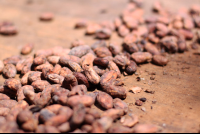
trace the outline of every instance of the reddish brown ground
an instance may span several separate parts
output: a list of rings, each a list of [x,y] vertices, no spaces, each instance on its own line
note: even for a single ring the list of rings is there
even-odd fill
[[[200,129],[200,56],[200,49],[198,50],[191,50],[183,54],[177,54],[169,55],[170,63],[165,67],[161,67],[150,64],[141,65],[138,69],[138,75],[129,76],[124,78],[127,89],[133,86],[141,86],[144,90],[138,94],[128,93],[127,99],[125,100],[130,106],[131,111],[137,115],[138,115],[141,123],[153,123],[162,127],[162,132],[198,132]],[[35,43],[35,51],[39,49],[52,47],[58,45],[65,47],[69,47],[71,42],[76,38],[85,40],[85,41],[89,46],[94,42],[93,38],[84,36],[84,30],[74,30],[73,27],[76,20],[84,17],[96,21],[111,19],[115,18],[126,5],[128,1],[124,0],[48,0],[19,0],[15,1],[11,0],[0,0],[0,21],[5,20],[13,21],[19,30],[19,35],[11,37],[0,36],[0,60],[12,55],[16,55],[19,54],[21,47],[27,43]],[[166,6],[176,12],[181,7],[186,6],[186,7],[192,4],[200,4],[199,0],[165,0],[167,1],[162,1]],[[48,23],[38,21],[38,16],[44,11],[50,11],[55,13],[55,21]],[[147,101],[144,105],[146,112],[141,111],[141,108],[134,105],[135,100],[141,97],[146,97]],[[150,12],[150,8],[154,0],[145,0],[145,5],[146,17]],[[111,40],[120,43],[123,41],[114,33]],[[150,80],[149,72],[156,72],[155,80]],[[146,89],[154,90],[156,94],[148,94],[143,91]],[[146,79],[139,82],[135,79],[139,76]],[[100,15],[100,11],[106,9],[107,13]],[[4,82],[2,76],[0,79],[0,85]],[[157,104],[152,104],[153,99],[157,101]],[[199,55],[194,55],[194,53],[199,53]]]

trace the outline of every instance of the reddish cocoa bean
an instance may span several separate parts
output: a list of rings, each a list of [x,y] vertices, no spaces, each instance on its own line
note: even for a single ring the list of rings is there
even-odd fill
[[[28,78],[29,74],[33,72],[34,71],[30,71],[26,73],[21,79],[21,84],[23,85],[27,85],[28,83]]]
[[[10,100],[10,97],[4,94],[0,93],[0,100]]]
[[[87,92],[87,87],[84,85],[76,85],[78,86],[74,86],[71,91],[69,96],[80,95],[85,95]]]
[[[17,71],[14,65],[12,64],[6,64],[3,70],[3,75],[7,78],[14,78],[16,75]]]
[[[111,36],[112,32],[113,31],[108,28],[102,28],[98,30],[95,32],[95,37],[98,39],[109,39]]]
[[[131,75],[137,71],[137,64],[133,61],[131,61],[129,66],[126,67],[125,72],[130,75]]]
[[[112,54],[107,47],[99,47],[95,49],[94,50],[94,51],[97,56],[98,57],[103,58],[107,56],[112,56]]]
[[[0,107],[0,116],[2,117],[6,117],[10,111],[10,108],[8,108]],[[3,124],[2,123],[2,125],[3,125]]]
[[[60,56],[49,56],[47,59],[47,60],[50,64],[55,65],[59,63]]]
[[[117,73],[117,77],[120,78],[121,77],[121,73],[118,67],[113,61],[109,61],[108,69],[111,71],[112,70],[116,71]]]
[[[36,57],[33,61],[33,64],[37,66],[45,63],[46,61],[46,57],[42,56],[40,56]]]
[[[21,54],[26,55],[30,53],[33,49],[34,45],[32,44],[26,44],[28,45],[24,45],[21,50]]]
[[[52,72],[52,73],[59,74],[60,74],[60,72],[62,68],[59,64],[56,64],[53,69]]]
[[[76,56],[80,58],[88,53],[91,49],[89,46],[85,45],[80,45],[82,46],[79,46],[72,48],[70,52],[69,51],[69,55],[71,55]]]
[[[36,92],[42,92],[46,87],[50,85],[50,83],[44,80],[37,80],[33,82],[32,82],[31,86],[34,88]]]
[[[71,43],[71,48],[77,47],[80,46],[85,45],[85,42],[82,40],[77,39],[75,40]]]
[[[102,28],[101,27],[99,24],[88,24],[86,28],[86,33],[85,31],[86,35],[91,35],[95,34],[96,31]]]
[[[152,59],[152,55],[150,53],[146,52],[135,52],[137,53],[133,53],[131,56],[131,57],[135,62],[139,64],[151,61]]]
[[[73,96],[68,99],[68,105],[72,107],[77,105],[81,103],[82,104],[87,107],[88,107],[94,104],[95,100],[91,97],[87,95],[81,95],[83,96],[77,95]]]
[[[71,130],[69,122],[65,122],[67,123],[63,123],[62,125],[58,126],[58,130],[62,133],[66,133],[70,131]]]
[[[84,120],[85,125],[86,124],[90,124],[91,125],[95,120],[95,119],[92,115],[88,114],[86,114]]]
[[[31,71],[32,63],[27,63],[29,64],[24,65],[21,71],[21,74],[25,74],[30,71]]]
[[[44,63],[46,64],[42,64],[38,66],[33,70],[38,71],[42,71],[42,69],[47,68],[49,68],[51,71],[53,69],[53,65],[52,65],[48,63]]]
[[[152,62],[157,65],[163,66],[167,65],[168,61],[169,62],[168,58],[165,57],[161,55],[154,55],[153,58]]]
[[[73,87],[78,85],[78,82],[75,76],[71,74],[67,74],[69,75],[66,75],[64,81],[63,80],[63,85],[61,85],[67,89],[71,90]]]
[[[84,85],[88,88],[89,88],[89,83],[87,79],[84,74],[76,72],[73,73],[73,74],[76,78],[78,82],[79,85],[83,84]]]
[[[100,81],[100,77],[94,70],[92,66],[87,66],[87,65],[83,67],[86,78],[93,84],[97,85]]]
[[[28,110],[23,110],[25,111],[21,111],[18,115],[17,117],[17,121],[19,124],[23,124],[33,118],[33,116],[32,112]]]
[[[6,80],[5,79],[4,85],[15,92],[17,92],[21,87],[21,82],[20,81],[16,79],[11,78]]]
[[[66,65],[68,61],[69,60],[70,60],[79,64],[80,64],[80,58],[76,56],[70,55],[64,55],[66,56],[61,56],[59,62],[61,65],[66,66]]]
[[[114,57],[113,61],[119,66],[123,68],[129,65],[130,63],[130,61],[126,56],[122,55],[118,55]]]
[[[54,83],[57,84],[61,84],[61,86],[64,80],[64,77],[57,74],[49,74],[48,76],[48,80],[49,80]]]
[[[72,71],[79,72],[83,72],[83,70],[79,64],[70,60],[65,60],[65,65],[71,69]]]
[[[75,106],[74,106],[73,110],[74,112],[71,118],[70,124],[73,124],[70,126],[74,127],[77,127],[78,126],[82,123],[83,123],[86,113],[85,108],[83,104],[79,104]]]
[[[97,66],[93,66],[94,71],[100,76],[102,76],[105,72],[106,74],[107,69],[106,71],[103,67]]]
[[[21,57],[19,56],[11,56],[11,57],[4,59],[3,62],[5,64],[11,64],[16,65],[21,59]]]
[[[0,100],[0,107],[10,108],[10,109],[14,107],[17,103],[17,101],[13,100]]]
[[[145,50],[153,55],[157,55],[160,54],[160,53],[157,47],[154,45],[150,43],[146,43],[145,46]]]
[[[34,88],[32,86],[28,85],[22,87],[18,90],[17,95],[17,101],[19,102],[25,99],[24,92],[24,90],[29,90],[33,92],[34,92]]]
[[[106,93],[102,92],[99,92],[97,96],[97,100],[100,105],[104,108],[107,109],[111,109],[113,106],[113,100],[111,96]]]
[[[41,56],[42,57],[47,57],[53,55],[53,53],[52,49],[49,49],[45,50],[40,50],[35,53],[35,57]]]
[[[37,128],[38,123],[37,120],[33,119],[32,119],[28,121],[21,126],[23,130],[30,132],[34,132]]]
[[[186,40],[192,40],[192,39],[194,36],[193,32],[189,30],[181,29],[179,30],[179,34],[183,35]]]
[[[121,109],[110,109],[106,111],[100,116],[103,117],[109,117],[113,119],[114,120],[119,118],[124,115],[124,111]]]
[[[178,47],[177,42],[178,41],[176,37],[172,36],[167,36],[165,37],[161,40],[161,44],[165,47],[166,51],[171,52],[169,53],[174,53],[178,51]]]
[[[64,77],[66,76],[64,75],[73,74],[73,73],[69,68],[65,67],[64,67],[60,70],[60,75]]]
[[[41,80],[41,76],[42,72],[36,71],[32,72],[30,72],[28,76],[28,81],[31,83],[37,80]]]
[[[121,122],[123,126],[129,127],[133,127],[135,125],[139,122],[139,120],[137,116],[132,114],[127,115],[129,116],[125,116],[121,118]]]
[[[92,126],[90,125],[83,125],[81,128],[81,130],[86,132],[89,133],[92,131]]]
[[[118,29],[118,32],[119,36],[123,37],[127,36],[130,32],[129,30],[125,25],[121,25]]]
[[[49,21],[53,20],[54,16],[52,13],[48,12],[41,14],[39,18],[41,21]]]
[[[143,102],[139,100],[136,100],[135,105],[140,106],[144,105],[143,104]]]
[[[109,63],[110,62],[106,59],[100,58],[95,58],[93,62],[95,64],[103,67],[107,67]]]
[[[120,49],[119,46],[114,43],[110,43],[108,47],[108,48],[110,51],[114,56],[119,54],[120,53]]]
[[[90,108],[86,109],[86,113],[92,115],[95,119],[99,119],[101,116],[101,115],[97,109],[93,109]]]
[[[73,111],[68,107],[61,107],[58,112],[58,115],[56,116],[54,116],[48,120],[47,121],[46,123],[45,121],[45,125],[50,126],[58,126],[68,121],[71,117],[73,113]]]
[[[125,115],[128,111],[128,106],[125,102],[118,98],[117,98],[113,100],[113,105],[115,109],[120,109],[124,110]]]

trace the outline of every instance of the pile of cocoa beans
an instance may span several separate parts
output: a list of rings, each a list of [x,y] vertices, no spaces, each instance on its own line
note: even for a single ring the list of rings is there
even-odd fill
[[[200,35],[198,31],[195,35],[193,32],[194,27],[200,28],[200,8],[195,6],[187,11],[182,11],[174,15],[160,4],[156,2],[153,6],[153,11],[160,15],[156,17],[143,18],[142,0],[131,0],[127,7],[123,12],[121,16],[112,21],[106,21],[100,24],[96,23],[91,24],[86,21],[78,22],[75,27],[78,28],[86,27],[86,34],[91,35],[95,34],[95,38],[102,39],[109,39],[113,31],[117,31],[120,36],[124,38],[123,47],[122,51],[119,46],[112,43],[107,43],[103,40],[99,40],[90,46],[86,45],[83,41],[79,40],[72,42],[71,49],[67,49],[62,47],[56,47],[48,49],[36,51],[33,56],[13,56],[0,61],[0,71],[5,79],[4,85],[0,87],[0,133],[20,133],[24,132],[47,133],[64,133],[68,132],[75,133],[149,133],[159,132],[160,127],[150,124],[140,124],[137,116],[132,113],[127,104],[123,101],[127,96],[127,91],[122,80],[120,79],[121,75],[133,75],[137,70],[137,65],[149,62],[161,66],[167,65],[168,59],[164,56],[164,52],[174,53],[187,51],[189,46],[185,41],[194,39],[192,44],[200,43]],[[21,54],[26,55],[30,53],[35,46],[31,44],[27,44],[21,49]],[[52,15],[44,15],[43,20],[47,21],[52,19]],[[20,74],[20,79],[16,78],[17,73]]]
[[[72,44],[72,49],[65,49],[61,47],[55,47],[51,49],[35,51],[34,56],[28,56],[24,57],[20,56],[14,56],[7,58],[0,62],[0,71],[6,79],[3,86],[0,87],[0,132],[38,132],[42,133],[55,132],[80,132],[95,133],[110,132],[108,133],[119,132],[123,133],[128,132],[157,132],[159,127],[149,124],[138,124],[138,117],[130,111],[127,104],[123,100],[127,95],[127,90],[123,87],[124,83],[120,79],[122,73],[133,74],[137,69],[137,65],[135,62],[139,63],[150,61],[152,58],[152,54],[148,53],[141,53],[141,55],[135,55],[129,56],[125,53],[120,52],[117,47],[107,43],[104,41],[96,41],[91,47],[86,45],[79,45],[82,43],[76,40]],[[29,44],[23,47],[21,53],[26,54],[31,52],[34,46]],[[15,78],[17,73],[19,73],[21,79],[19,80]],[[94,108],[95,105],[102,110]]]
[[[190,7],[190,9],[180,9],[177,13],[173,13],[173,12],[166,8],[159,2],[154,2],[152,10],[156,14],[144,18],[144,11],[142,8],[143,4],[142,0],[130,0],[127,6],[122,12],[120,16],[113,20],[108,20],[97,23],[98,22],[93,22],[83,19],[78,21],[75,25],[76,29],[82,28],[86,28],[86,35],[91,35],[98,39],[110,39],[113,32],[117,32],[119,36],[124,38],[123,47],[124,51],[130,54],[136,53],[136,55],[143,55],[145,54],[140,52],[148,52],[154,55],[161,55],[166,52],[169,53],[174,53],[187,51],[191,47],[193,49],[197,49],[200,42],[200,34],[199,30],[197,31],[200,27],[200,6],[196,5]],[[162,63],[158,63],[156,59],[155,63],[161,65],[165,65],[166,62]],[[191,40],[193,42],[190,44],[186,43],[187,40]]]

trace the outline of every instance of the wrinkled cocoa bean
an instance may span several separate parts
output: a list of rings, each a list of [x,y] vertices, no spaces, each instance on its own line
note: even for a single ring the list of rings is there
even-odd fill
[[[163,66],[167,65],[168,61],[169,62],[168,58],[165,57],[161,55],[154,55],[153,58],[152,62],[157,65]]]
[[[33,49],[34,45],[32,44],[26,44],[28,45],[24,45],[21,50],[21,54],[26,55],[30,53]]]
[[[6,64],[3,70],[3,75],[7,78],[14,78],[16,76],[17,72],[17,71],[14,65],[12,64]]]
[[[104,108],[107,109],[111,109],[113,106],[113,100],[111,96],[106,93],[102,92],[99,92],[97,96],[97,100],[100,105]]]

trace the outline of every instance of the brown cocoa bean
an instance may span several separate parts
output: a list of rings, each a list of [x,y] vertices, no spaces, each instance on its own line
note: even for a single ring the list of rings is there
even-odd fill
[[[135,52],[137,53],[133,53],[131,56],[132,59],[138,64],[139,64],[151,61],[152,59],[152,55],[148,52]]]
[[[49,56],[47,59],[47,60],[50,64],[55,65],[59,63],[60,56]]]
[[[168,61],[169,62],[168,58],[165,57],[161,55],[154,55],[153,58],[152,62],[157,65],[163,66],[167,65]]]
[[[125,72],[130,75],[131,75],[137,71],[137,65],[134,61],[130,61],[130,65],[126,67]]]
[[[48,49],[46,50],[40,50],[35,53],[35,57],[41,56],[42,57],[46,57],[54,55],[53,54],[53,53],[52,49]]]
[[[112,70],[116,71],[117,73],[117,77],[120,78],[121,77],[121,73],[118,67],[113,61],[109,61],[108,69],[111,71]]]
[[[28,85],[22,87],[18,90],[17,95],[17,101],[19,102],[25,99],[24,92],[24,90],[28,90],[34,92],[34,88],[32,86]]]
[[[15,92],[17,92],[21,87],[21,82],[20,81],[16,79],[11,78],[6,80],[5,79],[4,85]]]
[[[98,29],[95,33],[95,38],[98,39],[109,39],[111,36],[112,32],[113,31],[108,28],[100,28],[102,29]]]
[[[107,56],[112,56],[112,54],[107,47],[99,47],[95,49],[94,50],[94,51],[97,56],[98,57],[103,58]]]
[[[89,133],[92,131],[92,126],[90,125],[86,125],[88,124],[84,125],[81,127],[81,130],[86,132]]]
[[[39,18],[41,21],[49,21],[53,20],[54,16],[52,13],[48,12],[44,13],[42,13]]]
[[[73,73],[69,68],[65,67],[63,67],[62,69],[61,67],[60,74],[60,75],[64,77],[69,74],[73,74]]]
[[[131,127],[130,128],[137,124],[139,121],[138,117],[136,115],[130,114],[130,115],[122,117],[121,120],[122,125],[127,127]]]
[[[42,71],[42,69],[47,68],[49,68],[51,71],[53,69],[53,65],[52,65],[48,63],[44,63],[46,64],[42,64],[38,66],[33,70],[38,71]]]
[[[49,74],[48,76],[48,80],[56,84],[61,84],[61,86],[64,80],[64,77],[57,74]]]
[[[124,25],[122,25],[118,27],[118,32],[119,36],[123,37],[127,36],[130,32],[128,28]]]
[[[6,117],[10,111],[10,108],[8,108],[0,107],[0,116],[2,117]],[[2,123],[1,125],[3,125]]]
[[[167,36],[165,37],[160,41],[163,46],[165,47],[166,51],[171,52],[169,53],[174,53],[178,51],[178,47],[177,42],[178,41],[176,37],[172,36]]]
[[[109,63],[110,62],[106,59],[100,58],[95,58],[93,62],[95,64],[103,67],[107,67]]]
[[[100,29],[101,29],[101,26],[98,24],[88,24],[86,28],[86,30],[85,34],[87,35],[91,35],[95,34],[95,32]]]
[[[45,122],[45,125],[50,126],[58,126],[68,121],[71,117],[73,113],[73,111],[68,107],[61,107],[58,112],[58,115],[54,116]]]
[[[113,106],[113,100],[111,96],[106,93],[102,92],[99,92],[97,96],[97,100],[100,105],[104,108],[107,109],[111,109]]]
[[[69,122],[65,122],[67,123],[63,123],[62,125],[58,126],[58,130],[62,133],[66,133],[70,131],[71,130]]]
[[[76,78],[78,82],[79,85],[83,84],[84,85],[88,88],[90,87],[88,86],[90,86],[88,81],[84,74],[76,72],[73,73],[73,74]]]
[[[34,88],[36,92],[42,92],[46,87],[50,85],[50,83],[44,80],[37,80],[33,82],[32,82],[31,86]]]
[[[125,102],[118,98],[117,98],[113,100],[113,105],[115,109],[120,109],[124,110],[125,115],[127,113],[129,108],[128,107],[128,106]]]
[[[17,101],[13,100],[0,100],[0,107],[10,108],[10,109],[14,107],[17,103]]]
[[[21,84],[24,85],[28,85],[28,78],[29,74],[33,72],[34,71],[30,71],[26,73],[21,79]]]
[[[26,55],[30,53],[33,49],[34,45],[32,44],[27,44],[23,46],[21,50],[21,54]]]
[[[23,123],[27,122],[33,118],[33,116],[32,112],[28,110],[23,110],[25,111],[21,111],[18,115],[17,118],[17,122],[20,124],[25,124]]]
[[[3,62],[6,66],[6,64],[11,64],[16,65],[21,59],[21,57],[19,56],[11,56],[11,57],[4,59]]]
[[[17,72],[17,71],[14,65],[12,64],[6,64],[3,70],[3,75],[7,78],[14,78],[16,76]]]
[[[71,48],[77,47],[80,46],[85,45],[85,42],[82,40],[77,39],[75,40],[71,43]]]
[[[130,61],[126,56],[122,55],[119,55],[115,56],[113,60],[118,66],[123,68],[129,65],[130,63]]]
[[[74,127],[77,127],[78,126],[82,123],[83,123],[86,113],[85,108],[83,104],[79,104],[75,106],[74,106],[73,110],[74,112],[71,118],[70,124],[73,124],[70,126]]]
[[[28,81],[31,83],[38,80],[41,80],[41,76],[42,72],[36,71],[32,72],[30,72],[28,76]]]
[[[77,105],[81,103],[82,104],[87,107],[88,107],[94,104],[95,100],[91,97],[87,95],[77,95],[73,96],[69,98],[67,104],[68,102],[68,105],[72,107]]]
[[[70,52],[69,51],[69,55],[71,55],[76,56],[80,58],[88,53],[91,49],[89,46],[85,45],[80,45],[82,46],[79,46],[72,48]]]
[[[86,77],[88,80],[89,81],[93,84],[97,85],[98,83],[99,85],[100,80],[100,76],[95,72],[92,66],[86,66],[88,65],[84,66],[83,71],[84,69],[84,73]]]
[[[33,64],[37,66],[43,64],[47,61],[46,57],[42,56],[40,56],[36,57],[33,61]]]
[[[157,55],[160,54],[160,53],[157,47],[154,45],[150,43],[146,43],[145,46],[145,50],[153,55]]]
[[[86,124],[90,124],[91,125],[95,120],[95,119],[92,115],[88,114],[86,114],[84,120],[85,125]]]
[[[87,87],[84,85],[76,85],[78,86],[74,86],[71,91],[69,96],[80,95],[85,95],[87,92]]]
[[[73,87],[78,85],[78,82],[75,76],[71,74],[69,74],[65,76],[62,86],[66,88],[67,89],[71,90]]]
[[[0,100],[10,100],[10,97],[4,94],[0,93]]]
[[[94,71],[100,76],[102,76],[105,72],[106,74],[107,69],[106,71],[103,67],[99,66],[93,66]]]
[[[106,111],[100,116],[103,117],[109,117],[113,119],[114,120],[119,118],[124,115],[124,111],[121,109],[110,109]]]

